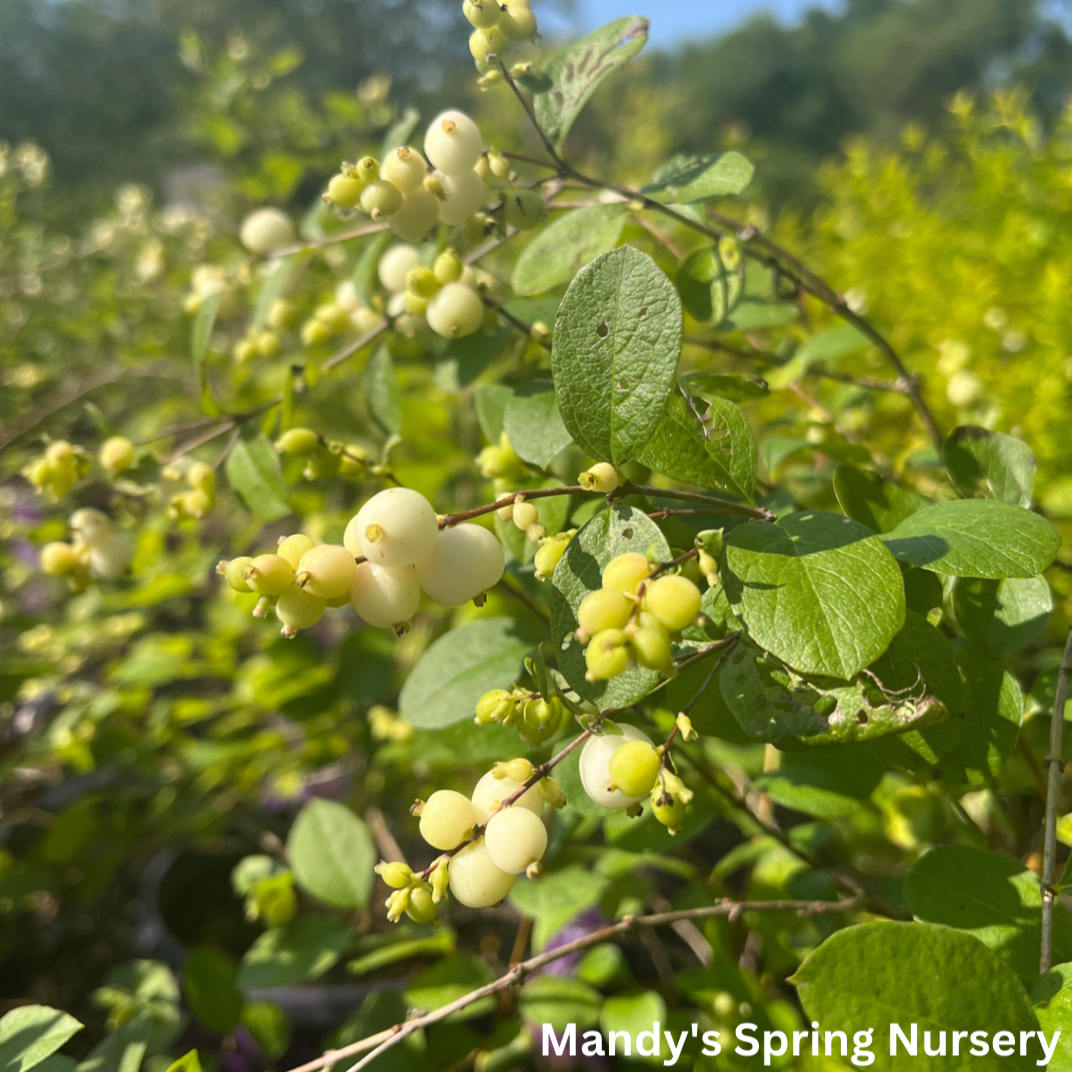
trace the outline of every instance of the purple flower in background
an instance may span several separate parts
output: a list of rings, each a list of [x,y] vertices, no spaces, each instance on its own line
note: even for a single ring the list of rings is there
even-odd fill
[[[609,924],[610,920],[598,909],[589,909],[575,917],[562,927],[547,943],[545,951],[557,949],[601,929]],[[565,956],[541,969],[542,972],[563,977],[571,977],[583,953],[577,952]]]

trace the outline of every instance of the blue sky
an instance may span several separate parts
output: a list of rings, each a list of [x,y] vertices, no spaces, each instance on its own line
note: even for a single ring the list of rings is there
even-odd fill
[[[656,47],[671,46],[682,39],[708,36],[732,28],[758,12],[767,11],[788,22],[796,21],[807,8],[818,6],[833,8],[838,6],[837,0],[661,0],[656,5],[647,0],[576,0],[578,28],[588,31],[614,19],[633,14],[645,15],[651,19],[650,44]]]

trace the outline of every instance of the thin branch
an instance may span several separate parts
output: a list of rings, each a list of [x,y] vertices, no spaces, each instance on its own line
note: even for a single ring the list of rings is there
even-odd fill
[[[348,231],[303,243],[298,243],[272,250],[264,255],[260,260],[269,261],[276,260],[297,253],[321,249],[359,238],[382,232],[388,229],[389,223],[373,223],[363,225]]]
[[[1040,975],[1049,972],[1052,963],[1054,887],[1056,856],[1056,833],[1058,802],[1063,780],[1064,766],[1061,756],[1064,719],[1070,679],[1072,675],[1072,632],[1070,632],[1059,669],[1052,716],[1049,752],[1045,760],[1047,767],[1047,788],[1044,827],[1044,853],[1043,858]]]
[[[386,317],[381,324],[354,342],[343,348],[323,363],[320,367],[321,372],[329,371],[370,344],[391,327],[391,319]]]
[[[834,914],[850,913],[864,906],[863,898],[851,898],[841,901],[806,901],[780,900],[739,902],[726,899],[702,907],[631,916],[514,965],[496,980],[465,995],[446,1005],[336,1050],[329,1051],[318,1058],[289,1070],[289,1072],[312,1072],[331,1067],[343,1059],[364,1054],[347,1072],[360,1072],[382,1054],[416,1031],[441,1021],[479,1001],[523,982],[526,977],[556,961],[613,939],[624,937],[640,928],[651,928],[714,918],[727,918],[734,922],[747,912],[790,912],[803,919]]]

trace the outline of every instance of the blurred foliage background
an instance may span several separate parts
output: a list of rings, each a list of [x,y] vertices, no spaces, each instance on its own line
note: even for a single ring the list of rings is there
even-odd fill
[[[87,997],[111,969],[145,953],[179,964],[179,950],[211,941],[238,959],[257,931],[230,890],[230,869],[245,854],[279,847],[296,806],[309,795],[348,795],[358,808],[405,814],[415,772],[448,780],[461,748],[475,761],[511,750],[496,732],[413,735],[381,709],[438,624],[418,628],[401,645],[368,629],[285,642],[264,635],[250,642],[247,615],[214,592],[209,569],[244,523],[250,540],[259,523],[235,513],[208,521],[203,531],[154,521],[141,531],[135,586],[85,592],[54,622],[57,588],[32,575],[35,542],[61,536],[65,519],[43,508],[13,476],[2,487],[5,656],[0,684],[4,830],[0,859],[0,1001],[30,998],[73,1010],[99,1034],[143,1009],[177,1027],[179,997],[147,968]],[[249,206],[271,201],[303,215],[341,160],[375,148],[411,108],[427,116],[444,97],[476,111],[495,145],[528,139],[506,94],[477,94],[455,0],[230,0],[5,0],[0,16],[0,442],[13,445],[6,478],[39,446],[24,428],[93,442],[116,424],[137,439],[190,415],[189,322],[183,309],[192,272],[203,263],[239,264],[235,225]],[[972,422],[1023,436],[1039,458],[1038,501],[1067,532],[1072,519],[1072,445],[1065,431],[1072,379],[1072,325],[1066,311],[1072,276],[1072,46],[1064,5],[1031,0],[853,0],[788,26],[761,16],[718,38],[642,55],[594,99],[570,139],[571,159],[624,181],[643,182],[674,152],[740,147],[758,166],[747,210],[887,329],[946,426]],[[864,433],[893,468],[928,452],[901,397],[862,391],[824,374],[823,356],[802,354],[788,375],[791,349],[771,349],[762,331],[734,340],[717,367],[758,373],[794,387],[759,404],[777,447],[763,458],[767,474],[788,473],[804,502],[820,462],[828,467]],[[487,497],[470,464],[482,441],[470,410],[452,423],[440,401],[458,388],[445,373],[402,358],[403,423],[421,430],[401,460],[409,483],[461,505]],[[926,836],[884,807],[858,821],[859,853],[917,852],[952,820],[923,790]],[[370,992],[360,977],[287,1008],[304,1056]],[[761,895],[824,888],[787,858],[772,852],[752,880]],[[995,829],[1038,827],[1021,792],[1034,773],[1015,757],[1002,775],[1011,796]],[[1022,656],[1021,680],[1037,689],[1028,710],[1042,710],[1052,693],[1053,652],[1041,641]],[[246,1009],[260,1055],[232,1065],[251,1069],[288,1040],[269,1008]],[[387,1026],[405,1011],[391,992],[340,1031],[340,1041]],[[228,400],[241,407],[257,369],[228,370]],[[344,400],[321,396],[326,427],[347,435]],[[316,488],[298,493],[306,512],[347,507]],[[876,356],[855,350],[844,367],[857,375],[881,375]],[[719,757],[758,774],[763,757],[742,749]],[[718,826],[703,847],[720,856],[734,841]],[[772,1023],[798,1026],[785,1002],[770,1004]],[[643,900],[625,872],[598,875]],[[666,847],[623,835],[623,851]],[[199,1025],[188,1038],[212,1048],[210,1029]],[[785,937],[772,922],[765,936],[774,950]],[[487,926],[462,915],[460,925],[481,936]],[[1067,574],[1050,577],[1067,601]],[[322,288],[337,282],[327,257]],[[480,615],[504,612],[498,595]]]

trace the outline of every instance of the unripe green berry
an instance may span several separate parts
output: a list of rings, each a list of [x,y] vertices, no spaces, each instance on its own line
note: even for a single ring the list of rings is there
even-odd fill
[[[241,556],[229,561],[223,559],[216,567],[216,573],[224,577],[225,583],[233,590],[240,593],[248,593],[252,591],[244,577],[245,568],[253,561],[249,556]]]
[[[352,168],[353,172],[363,185],[367,185],[380,179],[380,166],[377,160],[371,156],[365,156]]]
[[[566,549],[568,542],[556,537],[552,537],[542,542],[534,557],[535,576],[540,580],[546,580],[551,578]]]
[[[423,316],[426,314],[430,299],[419,295],[407,290],[403,296],[403,307],[407,313],[416,317]]]
[[[502,721],[507,712],[513,707],[513,701],[510,693],[505,689],[494,689],[484,693],[478,701],[475,709],[476,721],[481,724]]]
[[[438,911],[430,888],[426,886],[419,886],[411,890],[408,904],[406,908],[406,914],[413,921],[420,924],[430,924],[435,922],[438,916]]]
[[[186,475],[187,482],[190,487],[203,491],[210,496],[214,497],[216,489],[216,474],[213,467],[203,462],[194,462],[190,467]]]
[[[612,628],[596,633],[585,647],[586,679],[592,682],[614,678],[628,669],[629,656],[626,634],[620,629]]]
[[[310,628],[320,620],[326,607],[326,601],[321,597],[314,595],[293,584],[280,595],[275,607],[276,616],[282,625],[282,635],[287,638],[292,638],[300,630]]]
[[[667,827],[672,834],[677,832],[687,813],[686,800],[673,791],[675,783],[680,783],[680,779],[665,773],[656,783],[651,792],[652,814],[658,822]]]
[[[664,575],[647,585],[643,597],[643,607],[661,621],[668,630],[677,633],[693,624],[699,616],[702,596],[695,584],[683,577],[672,575]]]
[[[302,326],[300,336],[303,345],[310,346],[322,344],[330,339],[333,333],[330,327],[322,321],[314,318],[305,322]]]
[[[668,672],[673,665],[673,661],[670,637],[664,625],[651,613],[640,613],[638,627],[630,634],[630,642],[637,663],[643,667],[663,673]]]
[[[244,569],[243,576],[250,589],[258,594],[270,596],[279,596],[293,585],[295,571],[289,562],[281,555],[268,553],[255,556]]]
[[[538,522],[538,514],[537,507],[533,504],[522,501],[516,501],[513,505],[512,518],[514,525],[519,529],[524,531]]]
[[[281,344],[277,335],[272,330],[262,330],[256,334],[253,340],[256,351],[259,356],[269,358],[278,355],[281,349]]]
[[[617,489],[621,483],[620,475],[612,464],[600,461],[579,475],[578,483],[588,490],[604,493],[609,493]]]
[[[509,42],[505,34],[494,25],[485,29],[474,30],[469,39],[469,48],[472,56],[479,64],[494,65],[501,61],[507,54],[509,50]]]
[[[286,430],[274,444],[279,454],[289,457],[307,457],[320,448],[320,440],[318,435],[310,429],[302,427],[297,427]]]
[[[39,560],[42,571],[47,575],[56,576],[71,572],[77,568],[81,563],[79,555],[75,548],[65,542],[53,541],[44,545],[40,551]]]
[[[392,215],[402,207],[403,197],[400,191],[388,181],[381,179],[377,179],[367,185],[361,194],[360,203],[361,210],[376,220]]]
[[[308,551],[316,546],[315,540],[305,534],[299,533],[286,536],[279,539],[276,553],[282,557],[296,570],[303,556]]]
[[[355,208],[360,204],[364,187],[362,183],[358,178],[345,174],[338,174],[331,179],[328,185],[325,198],[342,210],[347,210]]]
[[[342,460],[339,453],[325,449],[319,449],[308,456],[303,475],[307,480],[319,480],[330,479],[338,474],[341,468]]]
[[[433,270],[426,267],[415,267],[408,272],[406,278],[406,291],[422,298],[430,299],[438,293],[440,285]]]
[[[504,218],[506,223],[521,231],[531,230],[537,226],[543,217],[544,211],[544,204],[539,194],[533,190],[511,190],[504,196]]]
[[[405,196],[421,186],[426,174],[426,164],[420,153],[415,149],[408,147],[401,147],[388,154],[384,161],[382,171],[383,177],[390,182]]]
[[[459,281],[464,271],[465,266],[458,254],[452,249],[447,249],[436,258],[433,268],[435,278],[441,286]]]
[[[534,776],[535,769],[530,760],[521,757],[496,765],[496,769],[500,771],[506,777],[520,784],[524,783]]]
[[[281,298],[274,301],[268,313],[266,321],[268,327],[277,332],[288,332],[296,326],[299,312],[293,302]]]
[[[413,872],[407,864],[399,861],[393,862],[381,862],[373,869],[391,889],[402,889],[408,887],[411,883]]]
[[[130,468],[133,464],[135,456],[135,448],[133,444],[127,437],[115,436],[107,439],[101,446],[99,454],[99,460],[102,467],[112,477]]]
[[[486,158],[490,172],[497,179],[504,180],[508,178],[512,169],[509,161],[499,153],[494,150],[488,150],[486,154]]]
[[[342,545],[324,544],[311,548],[305,552],[296,568],[296,583],[310,594],[326,599],[338,599],[350,593],[356,569],[355,557]]]
[[[609,760],[608,769],[610,781],[627,796],[639,799],[649,793],[654,785],[661,765],[661,758],[657,750],[647,741],[627,741],[614,751]]]
[[[496,25],[500,17],[500,9],[496,0],[463,0],[463,15],[475,29],[486,29]]]
[[[471,801],[462,794],[451,790],[439,790],[432,794],[423,805],[420,814],[420,832],[425,841],[434,848],[446,851],[455,849],[471,836],[473,829],[477,824],[477,813]]]
[[[635,601],[625,594],[611,589],[599,589],[588,593],[581,601],[577,613],[579,627],[577,631],[578,639],[583,640],[605,630],[619,630],[624,629],[636,607]]]
[[[524,41],[532,39],[537,33],[537,20],[528,7],[515,3],[504,3],[498,24],[499,28],[508,40],[515,41]]]
[[[629,552],[612,559],[604,569],[602,575],[602,587],[628,593],[634,592],[636,588],[651,572],[653,567],[646,557],[638,552]]]

